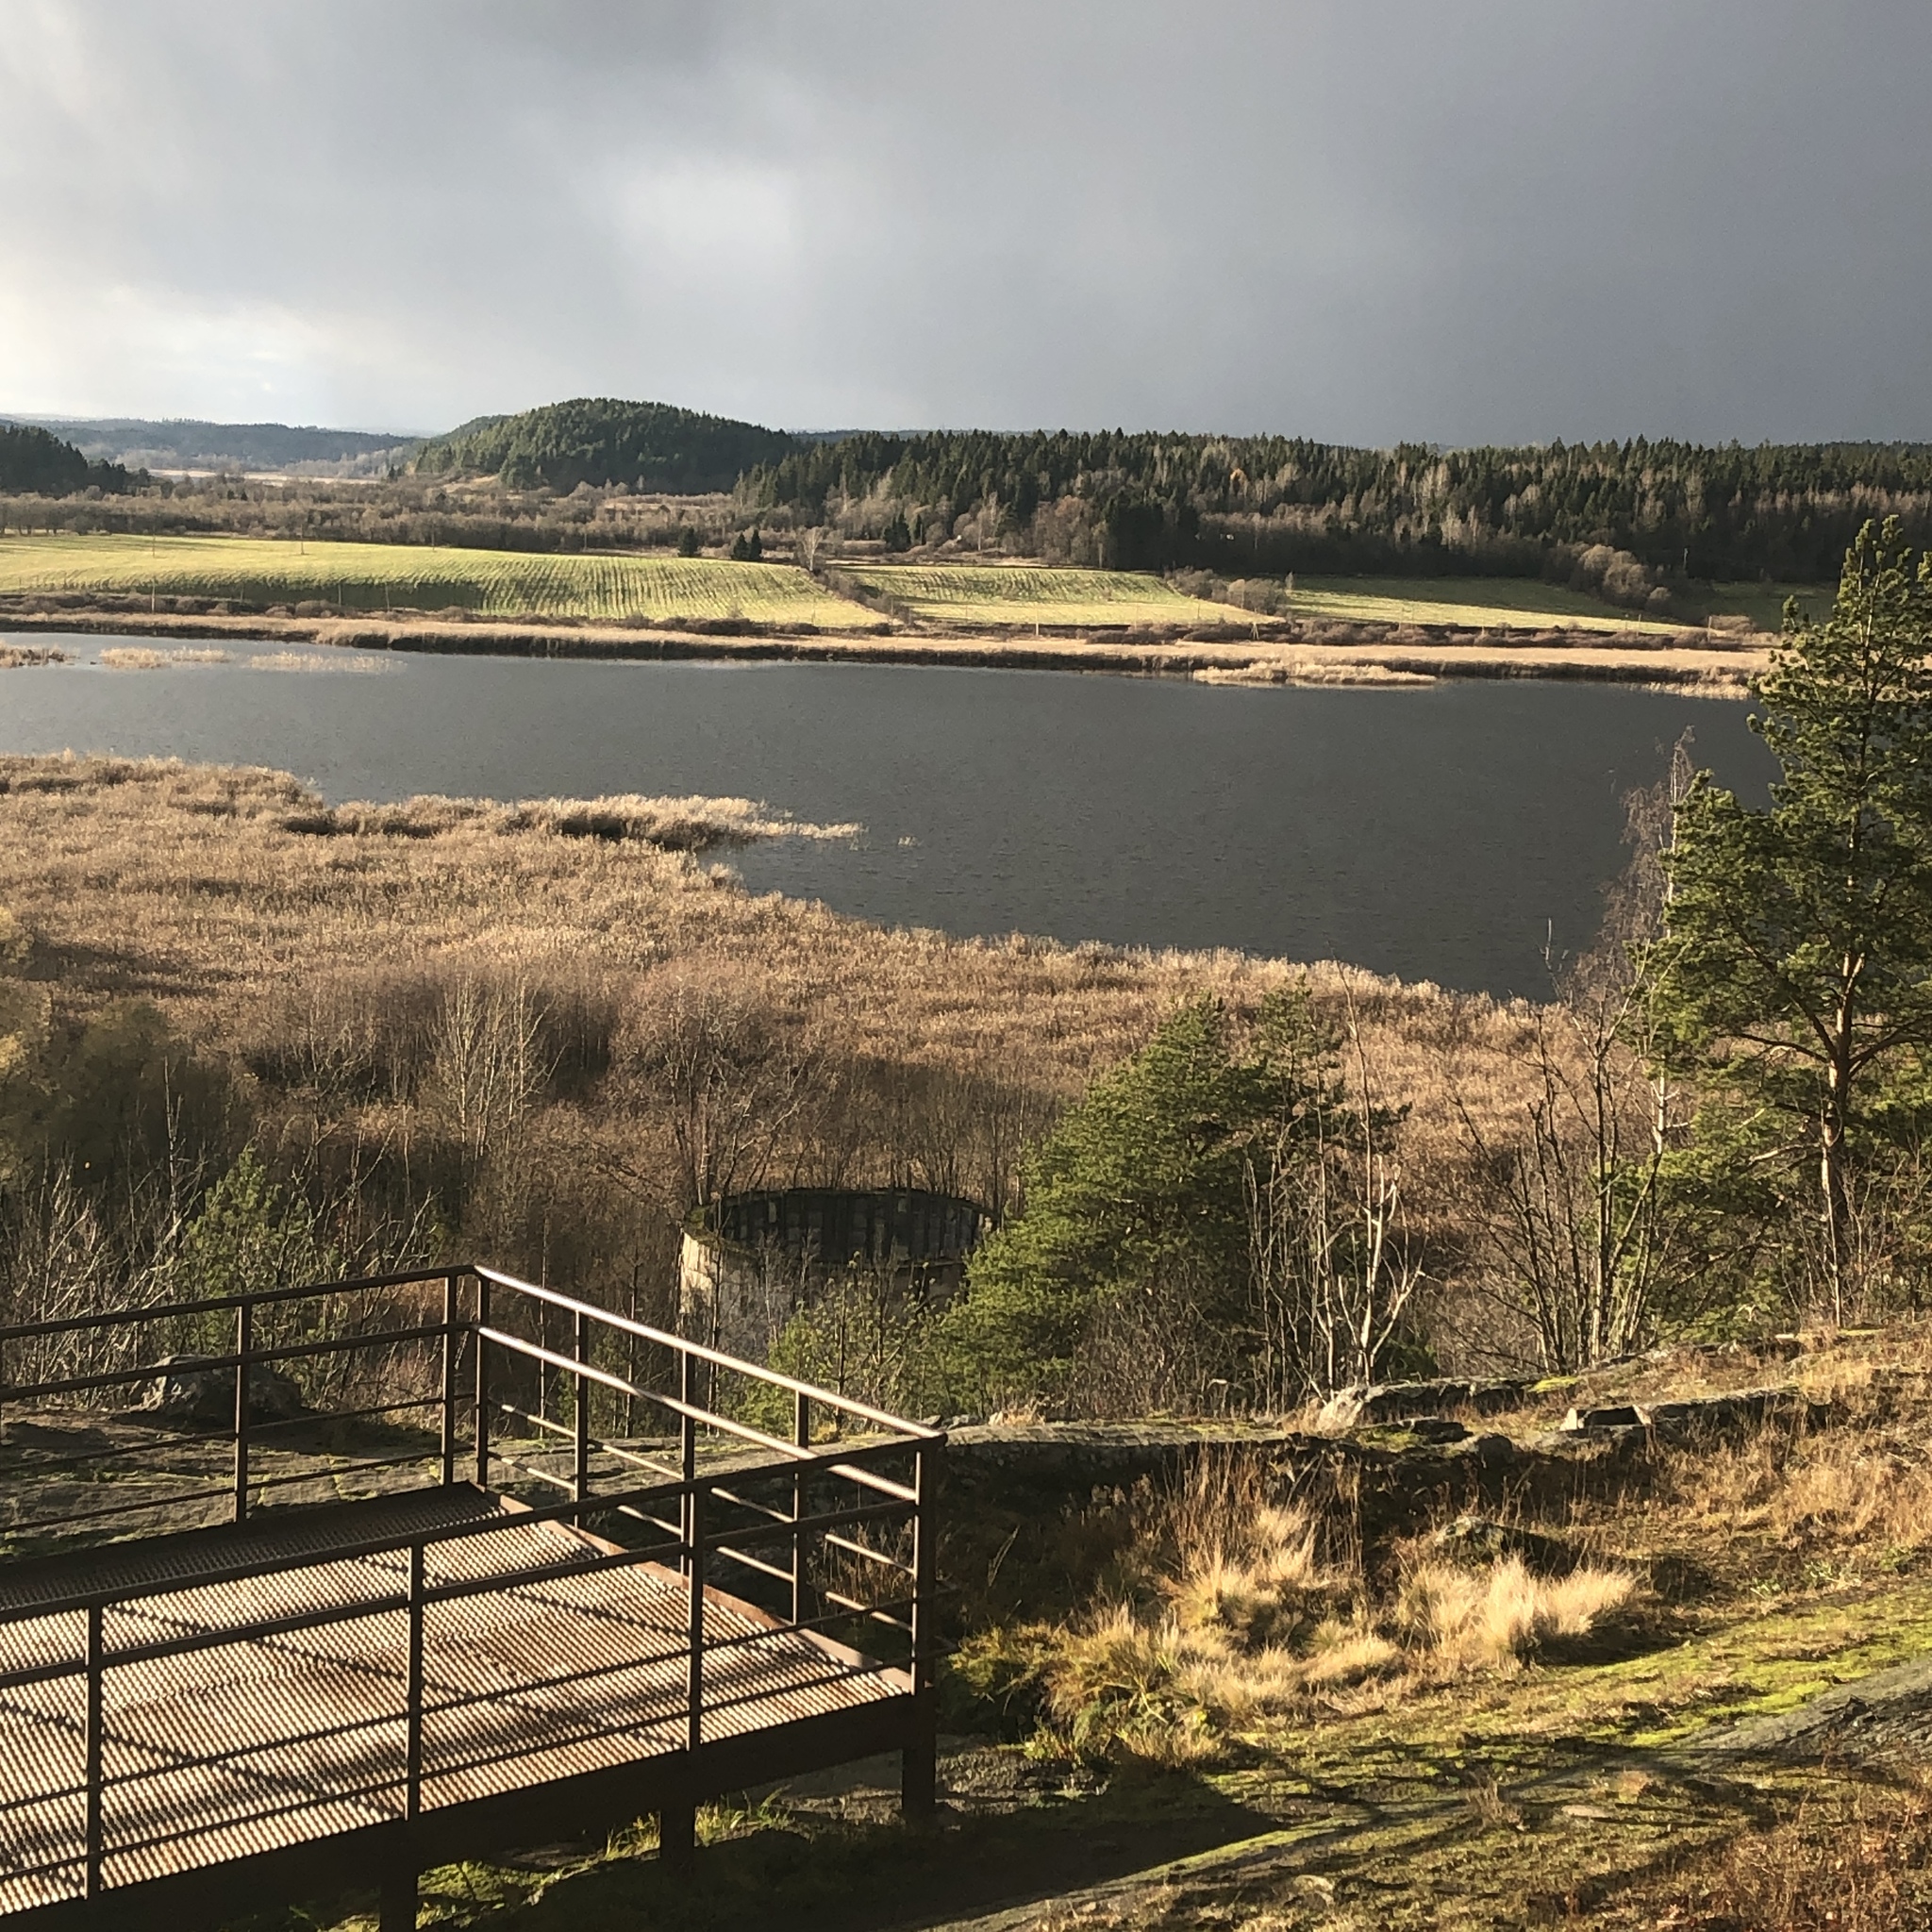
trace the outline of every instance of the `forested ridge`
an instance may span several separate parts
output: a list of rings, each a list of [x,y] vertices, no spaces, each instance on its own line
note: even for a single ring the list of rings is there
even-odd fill
[[[1445,451],[1410,443],[1377,452],[1283,437],[1238,438],[1115,431],[1035,433],[941,432],[908,437],[864,434],[801,449],[752,472],[739,488],[748,508],[788,508],[802,521],[842,521],[856,502],[880,501],[889,516],[918,507],[940,518],[991,509],[1003,533],[1028,532],[1043,515],[1092,519],[1112,562],[1241,566],[1248,569],[1536,574],[1554,546],[1612,545],[1656,569],[1700,578],[1827,578],[1864,521],[1892,514],[1917,541],[1932,532],[1932,445],[1851,443],[1707,447],[1671,441]]]
[[[506,417],[481,418],[423,446],[416,458],[416,469],[424,475],[494,474],[510,489],[547,488],[565,493],[581,485],[676,492],[729,491],[744,472],[780,458],[798,445],[795,439],[784,433],[661,404],[604,399],[576,399]]]
[[[131,474],[119,463],[91,462],[81,451],[41,427],[0,421],[0,491],[51,496],[72,495],[92,488],[106,493],[124,493],[145,479],[144,475]]]
[[[541,549],[676,541],[678,523],[697,519],[709,544],[759,525],[769,534],[814,528],[901,551],[944,544],[1059,562],[1281,579],[1290,574],[1545,576],[1579,582],[1634,608],[1695,580],[1829,581],[1863,523],[1895,517],[1907,541],[1932,542],[1932,443],[1706,445],[1670,440],[1444,450],[1414,442],[1378,451],[1292,438],[1118,431],[858,433],[816,439],[656,403],[582,397],[509,416],[479,418],[419,447],[409,475],[358,491],[336,509],[305,497],[299,512],[306,534],[428,541],[432,495],[438,540]],[[42,428],[0,425],[0,491],[46,498],[127,491],[142,480],[117,465],[94,462]],[[662,529],[633,531],[630,496],[675,500]],[[714,502],[677,512],[675,500],[705,495]]]

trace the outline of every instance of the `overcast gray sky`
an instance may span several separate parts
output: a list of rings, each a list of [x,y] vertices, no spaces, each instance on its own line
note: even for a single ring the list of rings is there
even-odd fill
[[[652,0],[0,0],[0,408],[427,428],[579,393],[653,397],[789,426],[1052,425],[1274,430],[1357,442],[1522,441],[1644,433],[1714,439],[1932,438],[1932,6],[1860,0],[1265,0],[657,4]]]

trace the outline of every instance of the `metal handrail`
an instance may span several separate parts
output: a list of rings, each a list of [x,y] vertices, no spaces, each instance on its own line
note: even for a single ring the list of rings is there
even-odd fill
[[[516,1509],[500,1515],[361,1539],[295,1559],[269,1553],[195,1573],[192,1578],[158,1577],[98,1591],[76,1590],[36,1602],[0,1619],[13,1622],[175,1593],[188,1588],[214,1588],[264,1575],[357,1561],[434,1543],[454,1542],[546,1523],[574,1523],[586,1508],[575,1500]],[[608,1492],[593,1498],[588,1514],[615,1513],[620,1507],[685,1497],[697,1490],[712,1491],[720,1480],[744,1481],[745,1471],[733,1471],[727,1476],[703,1476]],[[822,1451],[808,1462],[767,1473],[789,1476],[794,1472],[836,1475],[843,1474],[842,1462],[861,1457],[883,1457],[904,1445],[883,1443]],[[719,1531],[711,1543],[751,1537],[753,1529]],[[911,1505],[896,1500],[874,1508],[900,1512]],[[761,1536],[773,1533],[759,1526],[755,1533]]]
[[[245,1303],[265,1305],[382,1288],[440,1283],[451,1274],[474,1274],[480,1272],[471,1263],[453,1263],[430,1269],[243,1291],[181,1303],[166,1303],[102,1310],[93,1314],[0,1326],[0,1343],[176,1316],[236,1310]]]
[[[818,1403],[900,1435],[929,1440],[941,1432],[761,1365],[750,1363],[701,1343],[476,1262],[452,1262],[440,1267],[319,1282],[0,1326],[0,1348],[9,1342],[209,1313],[226,1312],[385,1288],[439,1284],[454,1276],[468,1275],[594,1322],[604,1326]],[[209,1370],[295,1358],[299,1356],[425,1339],[446,1332],[445,1324],[436,1323],[407,1330],[382,1330],[362,1335],[196,1357],[195,1369]],[[0,1402],[48,1396],[151,1379],[168,1365],[158,1362],[101,1375],[26,1385],[0,1384]],[[474,1332],[475,1324],[459,1324],[465,1332]],[[634,1391],[649,1400],[657,1391]]]
[[[609,1327],[777,1388],[808,1398],[912,1439],[934,1440],[943,1435],[938,1428],[894,1416],[850,1398],[760,1365],[752,1364],[698,1342],[487,1267],[473,1263],[467,1271],[482,1279],[591,1318]]]
[[[557,1501],[290,1552],[261,1545],[200,1570],[86,1585],[86,1571],[0,1615],[0,1624],[82,1616],[84,1644],[0,1674],[0,1690],[83,1678],[84,1850],[66,1863],[89,1899],[103,1892],[109,1851],[122,1857],[135,1840],[108,1838],[108,1794],[164,1772],[106,1774],[107,1673],[239,1644],[273,1642],[366,1619],[407,1619],[402,1711],[385,1719],[358,1718],[272,1744],[321,1743],[403,1721],[401,1759],[375,1789],[402,1793],[405,1819],[420,1815],[425,1784],[458,1768],[425,1734],[425,1719],[495,1704],[510,1711],[525,1693],[685,1662],[682,1690],[670,1687],[664,1727],[693,1757],[708,1741],[707,1715],[768,1693],[707,1680],[708,1662],[787,1637],[890,1628],[910,1656],[902,1684],[922,1711],[930,1704],[935,1596],[929,1462],[944,1433],[491,1268],[460,1264],[0,1327],[0,1345],[204,1315],[233,1315],[234,1347],[192,1360],[198,1373],[233,1376],[234,1521],[247,1520],[251,1495],[317,1478],[261,1464],[253,1438],[330,1416],[253,1423],[250,1374],[260,1365],[441,1341],[440,1393],[353,1407],[336,1421],[441,1410],[441,1485],[457,1483],[458,1404],[473,1408],[476,1482],[489,1490],[493,1470],[520,1469],[567,1492]],[[439,1606],[649,1566],[665,1576],[675,1562],[687,1626],[638,1656],[468,1692],[425,1682],[425,1619]],[[401,1556],[408,1576],[366,1574],[336,1598],[271,1614],[112,1646],[108,1612],[147,1599]],[[623,1548],[600,1542],[544,1563],[507,1551],[516,1568],[430,1578],[430,1553],[486,1535],[621,1517],[644,1527],[644,1539]],[[380,1311],[392,1325],[258,1344],[255,1321],[262,1308],[299,1300],[441,1284],[441,1320],[404,1300]],[[758,1628],[706,1635],[714,1566],[724,1562],[789,1594],[788,1613]],[[650,1406],[678,1426],[659,1458],[591,1434],[591,1395],[598,1388]],[[490,1397],[491,1354],[535,1365],[541,1409],[551,1373],[569,1378],[575,1407],[560,1421]],[[791,1395],[792,1441],[711,1406],[716,1369]],[[678,1365],[675,1392],[643,1386],[593,1361],[592,1339],[603,1331],[670,1351]],[[0,1387],[6,1404],[139,1384],[176,1365],[161,1362]],[[570,1352],[491,1320],[491,1295],[527,1300],[570,1318]],[[522,1466],[491,1441],[491,1417],[500,1412],[537,1428],[569,1475]],[[810,1443],[813,1405],[846,1427],[862,1423],[874,1439]],[[506,1732],[476,1760],[508,1763],[548,1747],[547,1739],[526,1744]],[[369,1470],[439,1460],[438,1447],[352,1462]],[[697,1464],[700,1432],[736,1447],[708,1473]],[[169,1435],[145,1447],[171,1448],[223,1441],[220,1430]],[[814,1552],[844,1558],[823,1580],[806,1568]],[[866,1525],[896,1524],[888,1548],[874,1548]],[[475,1401],[458,1370],[474,1336]],[[253,1745],[193,1758],[195,1764],[246,1758]],[[49,1471],[129,1451],[53,1457]],[[887,1667],[856,1658],[825,1678]],[[768,1484],[780,1485],[788,1508],[762,1500]],[[830,1497],[813,1485],[851,1485]],[[909,1454],[911,1482],[895,1479]]]

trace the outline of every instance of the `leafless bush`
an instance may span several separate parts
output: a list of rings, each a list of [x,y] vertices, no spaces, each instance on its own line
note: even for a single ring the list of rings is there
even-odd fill
[[[1276,1412],[1348,1383],[1372,1381],[1385,1351],[1398,1334],[1423,1277],[1419,1245],[1405,1219],[1402,1169],[1395,1147],[1399,1118],[1381,1103],[1358,1016],[1349,1002],[1346,1024],[1353,1063],[1331,1106],[1318,1107],[1309,1120],[1282,1124],[1271,1146],[1245,1166],[1252,1336],[1257,1345],[1254,1399]]]
[[[1690,1265],[1684,1230],[1662,1187],[1666,1158],[1688,1133],[1688,1097],[1656,1068],[1645,988],[1636,967],[1637,950],[1658,931],[1666,887],[1660,856],[1668,838],[1672,806],[1690,787],[1690,733],[1677,744],[1666,780],[1625,800],[1630,861],[1607,895],[1604,928],[1594,950],[1559,974],[1557,1001],[1532,1010],[1514,1054],[1523,1079],[1520,1117],[1500,1132],[1457,1097],[1457,1119],[1474,1157],[1478,1184],[1474,1202],[1482,1291],[1526,1323],[1543,1366],[1575,1370],[1629,1354],[1648,1332],[1658,1296]]]

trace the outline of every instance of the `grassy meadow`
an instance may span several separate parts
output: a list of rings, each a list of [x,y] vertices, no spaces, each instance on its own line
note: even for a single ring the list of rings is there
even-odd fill
[[[1715,584],[1707,608],[1713,616],[1726,615],[1747,617],[1758,631],[1774,634],[1781,628],[1784,603],[1795,595],[1803,611],[1815,622],[1829,616],[1836,592],[1836,584],[1777,582],[1734,582]]]
[[[472,617],[668,625],[732,620],[839,632],[874,627],[884,613],[931,631],[1186,629],[1206,625],[1274,628],[1275,619],[1191,595],[1154,574],[1028,564],[837,562],[825,583],[791,564],[618,554],[542,553],[347,541],[299,543],[279,538],[50,533],[0,535],[0,596],[82,595],[199,599],[246,609],[287,608],[306,616],[459,611]],[[1620,611],[1585,593],[1522,578],[1398,579],[1299,578],[1280,614],[1306,624],[1417,625],[1467,631],[1540,630],[1680,637],[1687,625]],[[1774,632],[1785,596],[1796,591],[1818,615],[1830,607],[1826,587],[1782,584],[1721,584],[1708,599],[1711,611]]]
[[[459,608],[488,616],[664,621],[740,618],[758,622],[846,627],[867,615],[791,565],[647,556],[529,553],[379,543],[319,542],[303,547],[283,540],[201,536],[59,535],[0,537],[0,595],[48,592],[147,593],[225,600],[256,607],[314,603],[351,611]]]
[[[1526,578],[1332,578],[1297,576],[1287,608],[1293,618],[1444,626],[1463,629],[1562,628],[1669,635],[1683,630],[1682,624],[1642,618],[1639,613],[1616,610],[1592,595]]]
[[[1153,574],[1056,566],[853,564],[840,564],[839,571],[923,623],[968,627],[1041,625],[1058,627],[1180,626],[1225,623],[1250,625],[1257,620],[1244,610],[1187,596]]]

